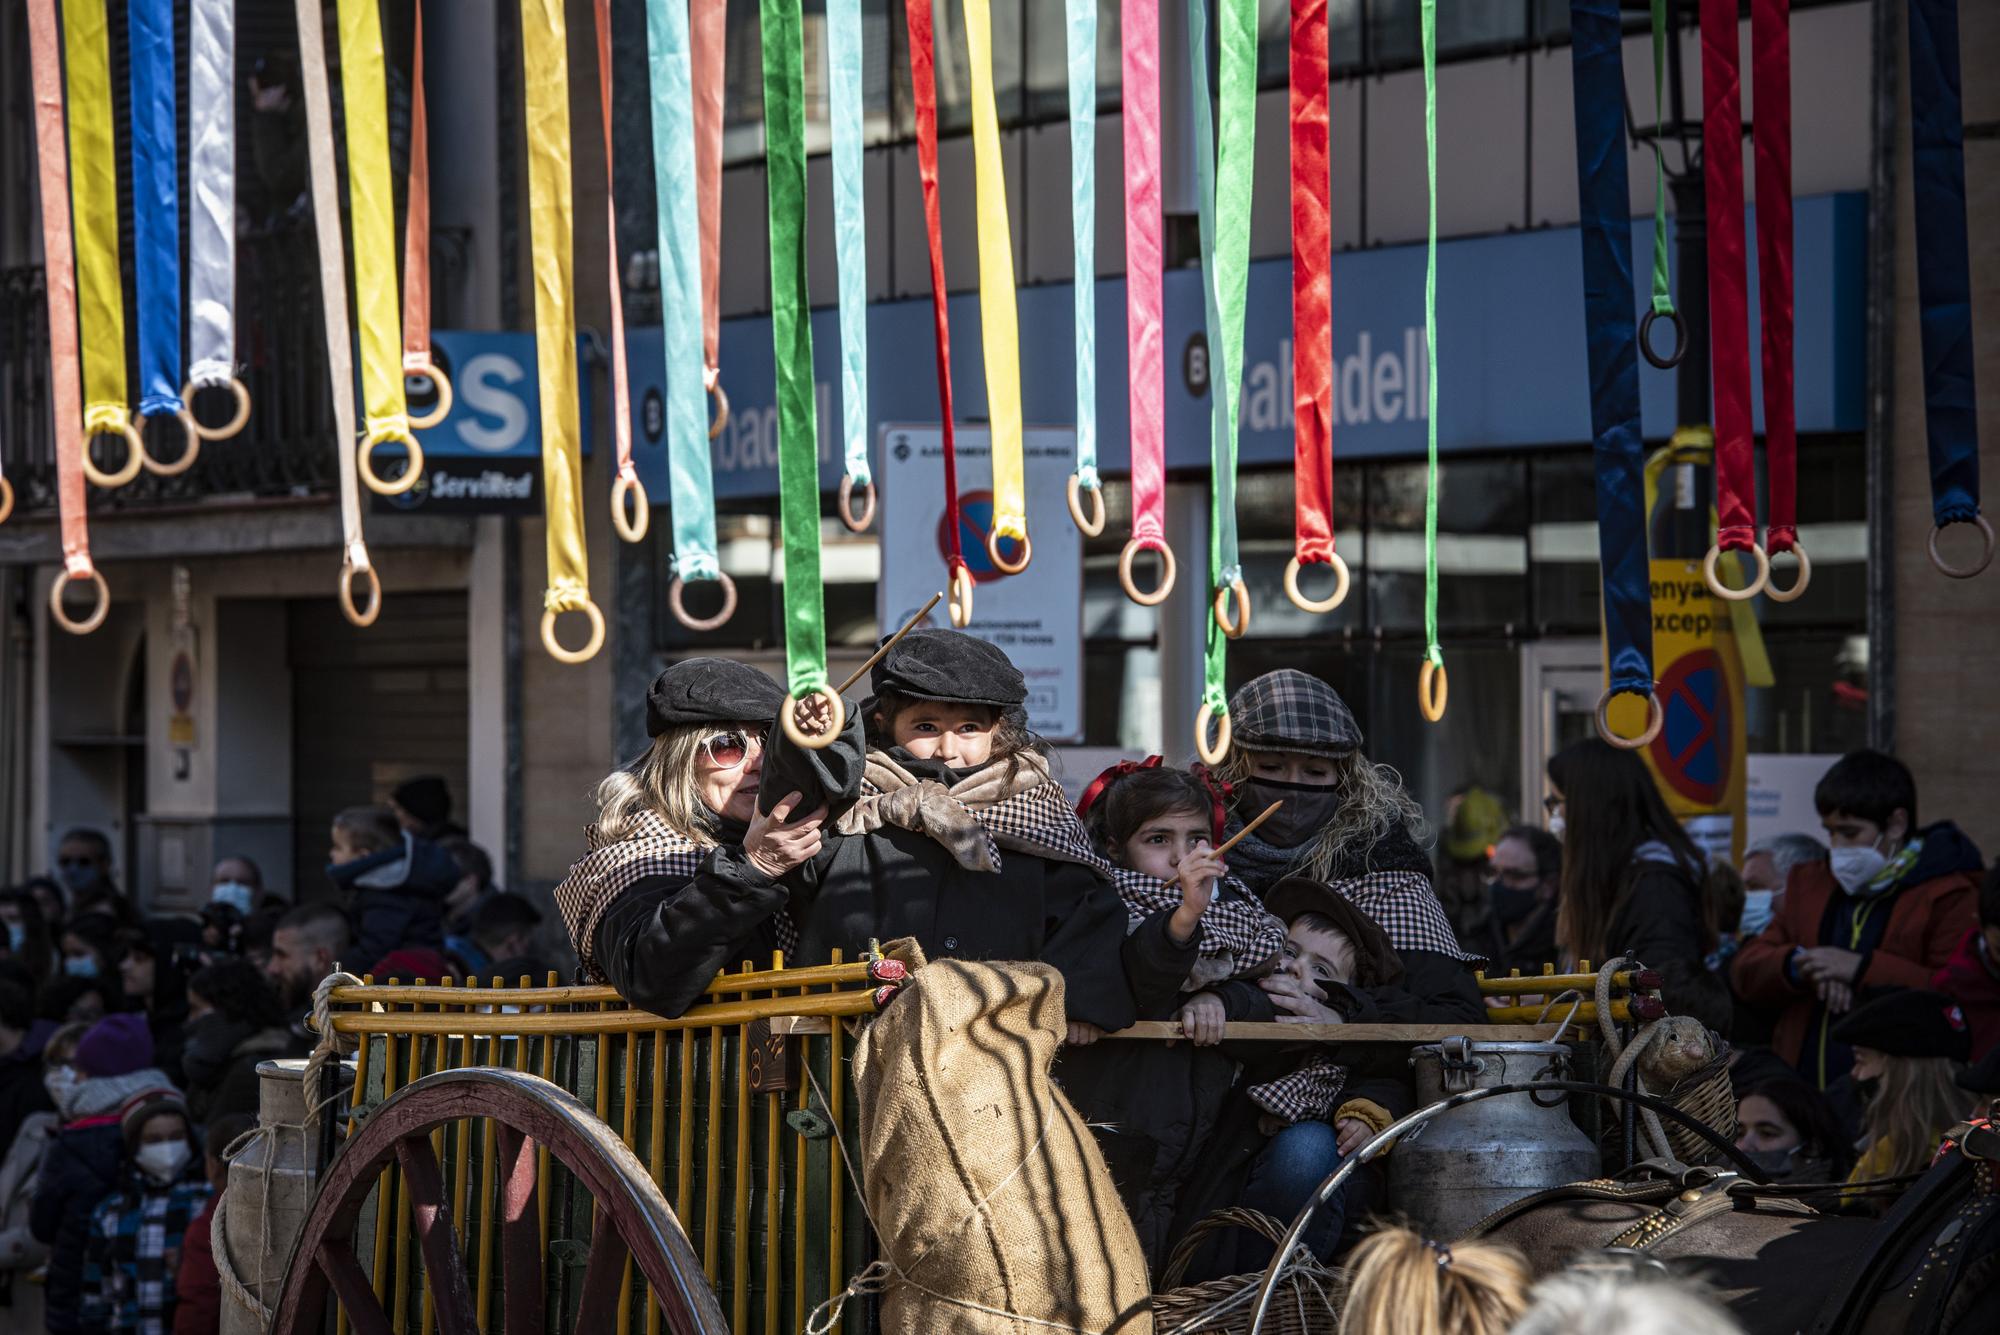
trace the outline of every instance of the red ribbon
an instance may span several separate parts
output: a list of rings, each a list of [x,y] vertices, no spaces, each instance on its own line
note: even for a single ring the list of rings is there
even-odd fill
[[[1141,770],[1157,768],[1164,762],[1161,755],[1152,755],[1142,762],[1127,760],[1118,762],[1102,771],[1084,790],[1076,806],[1076,814],[1080,820],[1117,781]]]
[[[700,241],[705,385],[712,391],[717,385],[719,364],[720,201],[724,126],[726,18],[726,0],[695,0],[690,9],[690,30],[698,210]]]
[[[1162,298],[1162,211],[1160,177],[1159,0],[1121,0],[1123,135],[1126,199],[1126,231],[1132,540],[1141,549],[1164,550],[1165,451]]]
[[[930,266],[935,328],[935,350],[944,455],[945,519],[948,575],[966,566],[962,552],[950,365],[950,344],[938,191],[936,100],[931,6],[923,2],[904,5],[909,40],[912,87],[915,105],[919,165]]]
[[[1331,274],[1328,39],[1325,0],[1292,0],[1290,35],[1290,138],[1295,431],[1295,555],[1301,565],[1330,562],[1334,550],[1332,516],[1332,369],[1330,303]]]
[[[1756,222],[1760,286],[1761,343],[1768,498],[1766,548],[1771,556],[1794,548],[1796,541],[1796,488],[1797,454],[1794,393],[1794,309],[1789,17],[1790,0],[1753,0],[1751,8],[1754,111],[1753,118],[1757,203]]]
[[[1719,518],[1718,545],[1725,550],[1747,550],[1755,545],[1753,437],[1749,389],[1749,364],[1737,0],[1700,0],[1711,357],[1714,406],[1716,492]]]

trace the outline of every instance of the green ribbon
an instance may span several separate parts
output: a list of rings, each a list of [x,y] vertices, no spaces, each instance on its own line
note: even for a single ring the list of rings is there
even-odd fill
[[[1211,390],[1211,473],[1210,592],[1227,587],[1241,578],[1235,495],[1253,175],[1257,39],[1257,0],[1220,0],[1220,145],[1218,150],[1209,89],[1207,0],[1189,0],[1190,54],[1194,110],[1199,219]],[[1226,672],[1227,637],[1211,615],[1206,638],[1203,700],[1217,716],[1227,713]]]
[[[1425,96],[1425,125],[1428,198],[1425,309],[1427,384],[1427,474],[1425,516],[1425,586],[1424,615],[1426,642],[1425,659],[1439,670],[1444,667],[1437,626],[1438,571],[1437,566],[1438,456],[1438,363],[1436,318],[1437,228],[1436,47],[1436,0],[1421,0],[1421,22]]]
[[[1651,0],[1652,53],[1655,106],[1653,153],[1655,160],[1655,195],[1652,270],[1652,309],[1663,317],[1674,317],[1675,309],[1670,289],[1666,204],[1663,175],[1662,134],[1663,120],[1662,97],[1666,40],[1666,0]]]
[[[820,504],[813,363],[806,263],[806,167],[801,0],[760,0],[760,11],[773,339],[777,396],[782,543],[784,555],[784,617],[789,691],[797,698],[828,685],[820,565]]]

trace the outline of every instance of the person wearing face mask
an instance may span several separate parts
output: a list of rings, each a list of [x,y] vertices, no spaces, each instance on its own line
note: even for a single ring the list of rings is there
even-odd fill
[[[79,827],[67,831],[57,843],[54,872],[73,906],[85,897],[105,892],[118,893],[112,874],[112,852],[109,840],[97,830]]]
[[[87,913],[71,919],[65,926],[59,941],[62,973],[70,978],[101,981],[118,994],[120,983],[115,963],[121,958],[120,926],[115,919],[105,914]]]
[[[85,1328],[163,1335],[173,1328],[182,1243],[192,1221],[203,1209],[212,1191],[183,1099],[169,1087],[140,1092],[121,1109],[120,1125],[127,1156],[117,1188],[93,1212],[83,1275],[81,1309]]]
[[[47,1330],[55,1335],[102,1329],[101,1324],[91,1324],[82,1309],[85,1260],[94,1208],[122,1182],[129,1155],[121,1115],[129,1101],[147,1091],[172,1088],[164,1073],[153,1066],[152,1041],[142,1016],[116,1013],[95,1023],[79,1037],[68,1064],[50,1066],[45,1078],[62,1124],[43,1161],[29,1217],[32,1236],[50,1249],[45,1292]]]
[[[1796,865],[1788,877],[1783,904],[1770,924],[1738,952],[1729,972],[1736,992],[1754,1004],[1778,1010],[1772,1048],[1817,1086],[1826,1089],[1848,1071],[1852,1052],[1834,1033],[1837,1022],[1873,989],[1927,986],[1976,922],[1976,903],[1984,862],[1973,842],[1949,821],[1918,825],[1918,792],[1911,771],[1887,754],[1865,750],[1851,753],[1832,765],[1816,786],[1815,801],[1831,850],[1829,862]]]
[[[229,905],[241,917],[247,917],[259,908],[267,906],[260,867],[252,860],[238,854],[219,859],[212,871],[209,903]]]
[[[38,897],[25,890],[17,890],[0,895],[0,924],[5,924],[5,957],[19,964],[27,973],[36,988],[40,988],[52,973],[58,970],[55,947]]]
[[[1838,1119],[1824,1095],[1794,1075],[1786,1074],[1762,1081],[1745,1091],[1738,1101],[1736,1146],[1775,1180],[1804,1184],[1844,1182],[1852,1168],[1854,1156]]]
[[[1494,844],[1489,863],[1491,878],[1486,887],[1492,909],[1486,953],[1496,968],[1516,968],[1525,973],[1539,973],[1544,965],[1558,964],[1560,957],[1555,931],[1562,862],[1562,840],[1547,830],[1518,824],[1505,830]]]

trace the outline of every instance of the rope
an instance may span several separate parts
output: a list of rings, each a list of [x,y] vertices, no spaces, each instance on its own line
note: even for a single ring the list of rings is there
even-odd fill
[[[260,1324],[269,1326],[273,1311],[244,1285],[237,1276],[228,1250],[226,1220],[229,1193],[226,1187],[217,1200],[210,1228],[211,1247],[221,1288],[230,1297],[258,1318]],[[313,1176],[309,1159],[306,1123],[272,1123],[251,1128],[234,1139],[220,1155],[226,1163],[232,1162],[260,1138],[271,1136],[274,1147],[283,1143],[274,1133],[293,1129],[301,1134],[301,1167],[310,1182]],[[270,1251],[271,1185],[277,1163],[273,1160],[262,1172],[256,1284],[261,1288],[266,1283],[264,1261]]]
[[[353,974],[339,971],[326,975],[315,989],[311,1011],[311,1024],[320,1039],[307,1061],[303,1077],[306,1112],[301,1129],[306,1136],[308,1146],[317,1143],[317,1128],[324,1110],[340,1098],[338,1091],[323,1098],[316,1096],[324,1069],[329,1062],[338,1063],[359,1048],[358,1040],[352,1035],[338,1032],[333,1025],[331,994],[335,988],[363,986],[363,980]]]
[[[1626,957],[1617,957],[1605,963],[1598,973],[1595,991],[1598,1021],[1613,1063],[1604,1083],[1621,1086],[1628,1071],[1661,1034],[1660,1022],[1656,1021],[1640,1029],[1630,1045],[1623,1044],[1612,1020],[1610,996],[1612,977],[1619,968],[1630,963],[1636,968],[1639,963]],[[1673,1159],[1672,1148],[1658,1116],[1652,1109],[1641,1106],[1639,1112],[1646,1136],[1658,1157]]]

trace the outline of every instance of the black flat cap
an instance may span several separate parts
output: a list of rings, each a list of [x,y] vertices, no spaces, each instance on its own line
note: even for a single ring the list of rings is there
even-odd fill
[[[1888,1055],[1917,1058],[1944,1057],[1962,1062],[1970,1058],[1971,1031],[1959,1003],[1943,993],[1920,989],[1898,989],[1886,992],[1852,1011],[1833,1028],[1832,1037],[1839,1043],[1873,1049]]]
[[[1005,711],[1022,707],[1027,697],[1024,677],[1003,651],[988,642],[956,630],[924,627],[910,631],[870,671],[871,694],[878,698],[887,690],[913,698],[988,706]]]
[[[1357,986],[1383,986],[1399,981],[1405,968],[1382,926],[1329,885],[1303,876],[1287,876],[1274,885],[1264,898],[1267,911],[1288,924],[1308,911],[1330,919],[1355,948],[1357,959]]]
[[[785,689],[763,672],[733,660],[711,657],[695,657],[676,663],[658,676],[647,693],[647,729],[649,737],[657,737],[672,727],[698,723],[728,723],[769,722],[775,718],[785,698]]]

